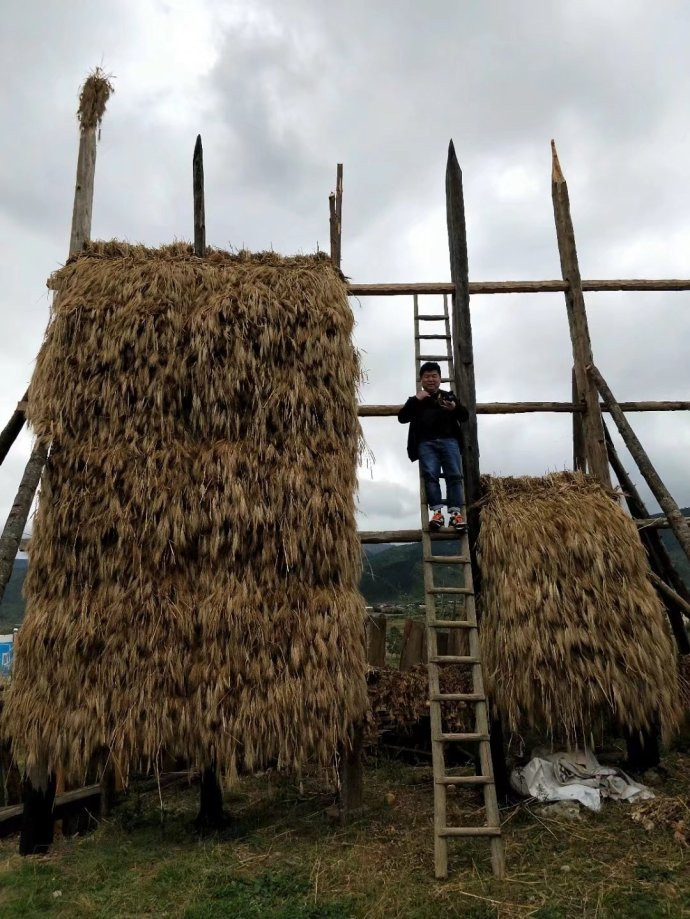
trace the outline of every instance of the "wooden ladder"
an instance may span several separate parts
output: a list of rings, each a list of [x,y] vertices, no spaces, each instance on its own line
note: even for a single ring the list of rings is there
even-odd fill
[[[505,877],[505,859],[490,747],[487,699],[484,691],[469,544],[467,530],[459,533],[449,529],[439,530],[441,537],[458,539],[459,555],[434,555],[432,551],[433,537],[429,528],[429,513],[424,482],[420,474],[420,498],[427,641],[431,736],[434,788],[434,857],[436,878],[446,878],[448,874],[448,837],[490,837],[492,869],[498,878]],[[431,359],[447,366],[447,374],[442,376],[442,383],[454,382],[453,357],[447,294],[443,300],[443,314],[419,315],[418,295],[414,295],[414,318],[416,386],[421,364]],[[449,786],[482,786],[486,819],[484,826],[449,826],[447,820],[447,790]],[[446,772],[445,749],[452,743],[472,744],[478,752],[479,773],[474,775],[454,775]],[[474,730],[466,733],[444,732],[443,705],[466,703],[474,708]],[[439,667],[471,668],[472,692],[442,693],[440,686]],[[462,573],[461,584],[454,587],[436,587],[434,581],[434,568],[439,564],[457,566]],[[464,600],[461,618],[437,618],[437,600],[438,596]],[[443,333],[420,332],[420,322],[444,322]],[[449,652],[441,655],[438,650],[439,630],[448,631]],[[464,632],[469,654],[450,653],[457,650]],[[439,347],[423,349],[434,353],[423,354],[422,342],[439,341]]]

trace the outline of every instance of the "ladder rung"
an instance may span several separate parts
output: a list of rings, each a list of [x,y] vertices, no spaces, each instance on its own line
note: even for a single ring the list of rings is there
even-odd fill
[[[443,629],[448,628],[476,629],[477,625],[466,620],[431,620],[427,622],[428,627],[433,628],[439,628]]]
[[[480,659],[478,657],[470,656],[444,655],[437,655],[429,658],[429,663],[435,663],[474,664],[480,663]]]
[[[414,337],[419,340],[443,340],[450,341],[450,336],[443,334],[419,334]]]
[[[430,698],[432,702],[452,701],[477,702],[486,701],[486,697],[480,693],[439,693],[437,694],[432,694]]]
[[[420,355],[417,360],[420,362],[434,361],[439,362],[448,362],[453,359],[446,354],[444,355]]]
[[[427,592],[432,594],[451,595],[473,595],[473,589],[465,587],[434,587],[427,589]]]
[[[421,321],[425,320],[430,321],[436,321],[443,320],[449,317],[445,314],[429,314],[425,315],[418,315],[416,320]]]
[[[480,742],[489,740],[489,735],[481,733],[442,733],[438,736],[438,740],[442,742]]]
[[[437,835],[443,837],[455,837],[492,836],[496,837],[501,835],[500,827],[492,827],[484,826],[482,827],[445,827],[440,829]]]
[[[432,537],[436,534],[452,534],[456,536],[458,540],[462,538],[466,535],[466,529],[459,531],[451,527],[442,527],[438,529],[430,529],[428,523],[423,528],[424,532],[429,532]]]
[[[437,556],[432,555],[424,557],[424,562],[428,563],[445,564],[469,564],[470,560],[468,557],[460,555],[458,556]]]
[[[436,784],[449,785],[485,785],[494,784],[493,778],[489,776],[477,775],[466,775],[462,776],[444,776],[436,780]]]
[[[441,382],[444,383],[454,382],[449,378],[441,378]]]

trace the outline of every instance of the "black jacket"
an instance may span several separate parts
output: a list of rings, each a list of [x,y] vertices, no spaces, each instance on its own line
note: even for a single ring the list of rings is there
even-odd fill
[[[408,456],[414,463],[418,458],[418,444],[423,441],[449,437],[457,439],[462,452],[462,434],[460,424],[468,419],[468,410],[459,403],[452,392],[441,390],[434,396],[420,400],[415,396],[409,397],[398,414],[398,422],[410,424],[407,447]],[[453,412],[439,406],[439,398],[457,404]]]

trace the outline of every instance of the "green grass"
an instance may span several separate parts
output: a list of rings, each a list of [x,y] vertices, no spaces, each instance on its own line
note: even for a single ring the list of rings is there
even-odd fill
[[[366,814],[346,828],[328,823],[323,812],[333,799],[325,772],[306,776],[301,791],[292,780],[273,774],[247,778],[225,800],[234,822],[228,832],[201,840],[190,827],[197,805],[198,788],[185,786],[162,791],[165,808],[161,811],[157,790],[132,789],[127,800],[89,836],[59,840],[48,857],[22,860],[16,853],[17,837],[0,841],[0,917],[172,917],[176,919],[346,919],[350,917],[424,919],[431,917],[537,917],[547,919],[690,916],[690,870],[687,850],[677,845],[670,830],[647,831],[630,819],[629,808],[609,802],[599,815],[586,813],[576,822],[545,816],[537,807],[522,805],[504,812],[508,879],[500,883],[491,876],[487,841],[451,842],[450,879],[438,883],[433,877],[431,770],[381,760],[366,769]],[[690,790],[690,756],[677,753],[665,759],[671,775],[662,793],[687,795]],[[467,798],[451,798],[450,810],[457,820],[481,819],[480,798],[470,791]],[[390,806],[383,797],[390,790],[396,798]]]

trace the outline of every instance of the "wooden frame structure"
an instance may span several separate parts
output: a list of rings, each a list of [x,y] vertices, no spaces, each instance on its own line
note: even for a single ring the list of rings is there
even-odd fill
[[[583,280],[580,275],[567,185],[552,141],[552,199],[562,278],[557,280],[469,281],[462,172],[451,140],[446,169],[446,201],[451,282],[348,284],[350,296],[451,295],[455,392],[470,412],[464,431],[466,448],[464,460],[470,541],[476,590],[481,591],[475,551],[479,526],[478,503],[480,497],[477,416],[482,414],[569,413],[573,416],[574,467],[589,470],[604,486],[611,486],[609,462],[616,473],[650,559],[654,583],[666,607],[680,653],[690,653],[684,618],[690,618],[690,592],[676,572],[658,536],[657,527],[670,526],[690,559],[690,528],[642,449],[624,417],[624,412],[683,411],[690,409],[690,400],[618,402],[594,365],[583,294],[593,291],[690,291],[690,279],[629,279]],[[473,294],[564,293],[573,355],[573,397],[571,402],[476,403],[470,301]],[[33,450],[8,519],[0,537],[0,601],[10,575],[46,456],[43,448]],[[81,129],[69,255],[79,252],[90,240],[96,153],[96,128]],[[613,448],[603,420],[603,412],[611,414],[623,438],[665,512],[665,518],[650,518]],[[194,222],[194,253],[203,256],[206,246],[202,144],[198,136],[193,157]],[[329,196],[330,252],[336,266],[342,263],[342,231],[343,165],[337,164],[336,191]],[[43,813],[52,808],[56,780],[38,767],[30,775],[29,790],[39,796],[26,802]],[[361,804],[361,774],[355,749],[354,758],[345,762],[342,772],[345,785],[342,797],[344,812]],[[24,425],[28,394],[24,394],[0,436],[0,464]],[[360,532],[361,543],[420,542],[421,530]],[[400,405],[359,405],[360,417],[389,417],[397,415]],[[208,814],[218,813],[216,775],[208,776]],[[44,825],[37,843],[37,852],[50,841]],[[499,763],[495,764],[497,779],[503,773]]]

